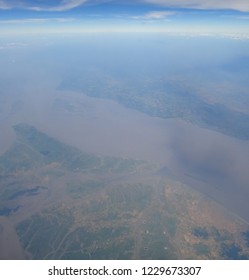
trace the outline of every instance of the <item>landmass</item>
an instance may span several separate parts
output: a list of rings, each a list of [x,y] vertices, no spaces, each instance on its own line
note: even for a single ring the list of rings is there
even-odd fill
[[[30,259],[249,259],[249,227],[246,223],[199,192],[176,180],[165,167],[139,159],[110,157],[85,153],[61,142],[40,131],[28,124],[23,123],[13,126],[16,136],[16,141],[9,150],[0,157],[0,198],[1,202],[0,213],[0,240],[8,230],[18,241],[23,253],[23,258]],[[9,258],[16,258],[14,252]],[[6,256],[0,253],[1,259]]]

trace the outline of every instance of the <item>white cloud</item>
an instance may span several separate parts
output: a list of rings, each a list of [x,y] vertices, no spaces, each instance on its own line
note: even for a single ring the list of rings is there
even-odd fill
[[[167,17],[171,16],[175,14],[175,12],[165,11],[153,11],[146,14],[137,16],[132,16],[133,19],[142,19],[147,20],[162,19],[169,18]]]
[[[242,11],[249,12],[249,0],[143,0],[143,2],[147,3],[154,4],[165,7],[180,8],[184,8],[203,9],[230,9]]]

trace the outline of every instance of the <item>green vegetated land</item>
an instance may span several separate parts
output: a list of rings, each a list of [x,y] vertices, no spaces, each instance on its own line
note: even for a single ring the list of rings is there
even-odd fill
[[[97,72],[84,70],[81,76],[77,75],[73,77],[67,77],[61,84],[59,88],[81,91],[85,94],[92,97],[112,99],[129,108],[137,110],[152,116],[163,118],[179,118],[206,128],[212,129],[225,134],[242,139],[249,140],[249,115],[241,112],[235,111],[221,104],[215,103],[209,103],[191,89],[186,86],[181,80],[166,78],[153,78],[136,75],[136,79],[127,77],[120,79],[96,70]]]
[[[189,188],[176,182],[173,178],[160,175],[158,167],[142,160],[128,159],[98,156],[84,153],[57,140],[50,137],[27,124],[20,124],[13,127],[17,136],[16,142],[5,154],[0,157],[0,198],[1,202],[0,215],[15,222],[15,228],[27,257],[33,259],[193,259],[220,259],[249,259],[248,234],[249,230],[243,223],[231,218],[213,218],[212,210],[219,211],[218,207]]]

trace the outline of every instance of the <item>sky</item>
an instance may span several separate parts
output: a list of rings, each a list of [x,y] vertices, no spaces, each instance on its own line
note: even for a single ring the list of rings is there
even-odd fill
[[[0,33],[16,33],[43,32],[90,32],[94,31],[113,32],[154,32],[182,32],[203,33],[237,34],[249,36],[249,0],[0,0]]]

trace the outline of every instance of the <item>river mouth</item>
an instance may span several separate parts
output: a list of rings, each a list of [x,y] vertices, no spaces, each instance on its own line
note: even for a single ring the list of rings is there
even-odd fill
[[[99,155],[140,159],[149,161],[167,167],[176,178],[203,193],[247,221],[249,221],[249,207],[247,201],[249,194],[248,184],[249,176],[246,168],[249,164],[249,143],[211,130],[199,127],[178,119],[163,119],[152,117],[140,112],[126,108],[114,101],[89,97],[81,93],[70,91],[60,91],[52,88],[48,88],[35,96],[32,91],[28,91],[23,95],[18,97],[21,105],[20,110],[8,113],[8,121],[3,128],[7,132],[2,134],[1,139],[6,145],[6,149],[14,140],[11,126],[21,122],[28,123],[60,141],[75,147],[85,152]],[[9,100],[10,104],[17,100]]]

